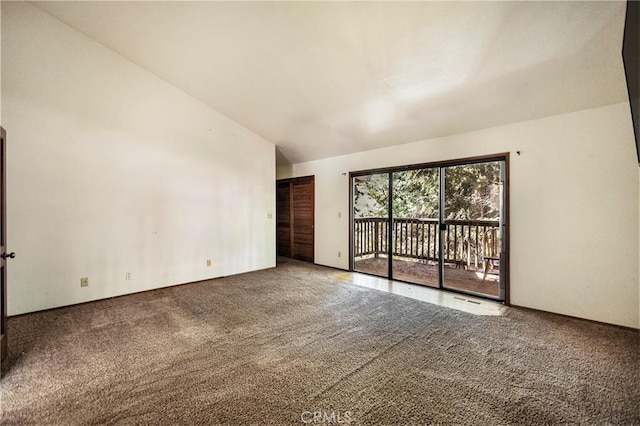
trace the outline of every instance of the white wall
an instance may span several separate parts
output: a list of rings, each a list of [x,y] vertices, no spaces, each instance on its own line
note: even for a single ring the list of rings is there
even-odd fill
[[[2,2],[2,89],[3,123],[8,135],[8,247],[18,255],[9,265],[8,307],[10,315],[275,266],[275,221],[267,217],[275,211],[275,146],[135,65],[28,4]],[[89,277],[89,288],[80,288],[80,277]],[[132,272],[132,280],[125,280],[125,272]],[[206,267],[206,258],[213,261],[212,267]]]
[[[276,169],[276,178],[278,179],[282,179],[289,178],[293,174],[293,170],[292,165],[286,165],[282,166],[277,166]]]
[[[639,176],[628,104],[615,105],[470,133],[293,165],[292,176],[315,175],[316,200],[315,257],[317,263],[340,268],[348,268],[348,241],[349,171],[453,159],[511,151],[511,278],[510,287],[512,304],[638,328],[639,256]]]

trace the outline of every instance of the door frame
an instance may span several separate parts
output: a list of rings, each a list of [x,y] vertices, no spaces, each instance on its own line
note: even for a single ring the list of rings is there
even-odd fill
[[[504,161],[504,176],[503,189],[504,193],[503,206],[502,240],[504,259],[501,259],[501,280],[500,285],[504,287],[504,301],[500,301],[508,306],[510,302],[510,235],[510,162],[510,152],[500,153],[456,159],[399,166],[354,171],[350,172],[348,181],[349,191],[349,271],[354,272],[354,253],[353,178],[355,177],[373,174],[389,173],[390,181],[393,172],[397,172],[427,168],[440,168],[475,164],[496,161]],[[438,290],[469,295],[469,293],[450,288],[442,287],[442,277],[439,277],[440,285]],[[392,181],[389,187],[389,206],[392,207]],[[392,259],[389,259],[389,273],[392,267]],[[393,278],[391,272],[388,276],[395,281],[403,281]],[[487,300],[496,300],[487,296]],[[471,294],[474,296],[483,297],[479,295]],[[393,211],[389,211],[390,216]]]
[[[7,323],[7,263],[4,256],[6,252],[6,155],[6,132],[4,128],[0,127],[0,224],[0,263],[1,275],[0,279],[1,283],[0,288],[0,313],[1,317],[0,334],[0,359],[5,360],[8,350]]]

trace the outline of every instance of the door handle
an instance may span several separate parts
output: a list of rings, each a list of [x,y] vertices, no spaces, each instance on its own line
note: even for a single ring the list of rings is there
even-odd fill
[[[12,259],[16,257],[15,252],[12,252],[8,254],[6,253],[1,254],[0,257],[4,259],[10,258]]]
[[[440,231],[445,231],[447,228],[447,224],[445,223],[441,223],[440,226]]]

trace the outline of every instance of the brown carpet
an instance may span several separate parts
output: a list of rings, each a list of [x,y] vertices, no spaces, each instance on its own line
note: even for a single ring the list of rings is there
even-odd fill
[[[336,281],[336,270],[284,260],[278,268],[17,317],[9,319],[10,356],[3,366],[1,397],[3,424],[475,424],[640,424],[639,335],[636,331],[526,310],[510,309],[506,316],[486,318]]]

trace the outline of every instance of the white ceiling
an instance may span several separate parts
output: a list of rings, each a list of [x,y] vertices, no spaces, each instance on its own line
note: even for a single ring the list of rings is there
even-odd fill
[[[625,2],[475,2],[39,2],[35,5],[276,144],[280,151],[279,162],[299,162],[459,133],[625,101],[627,97],[621,58]]]

